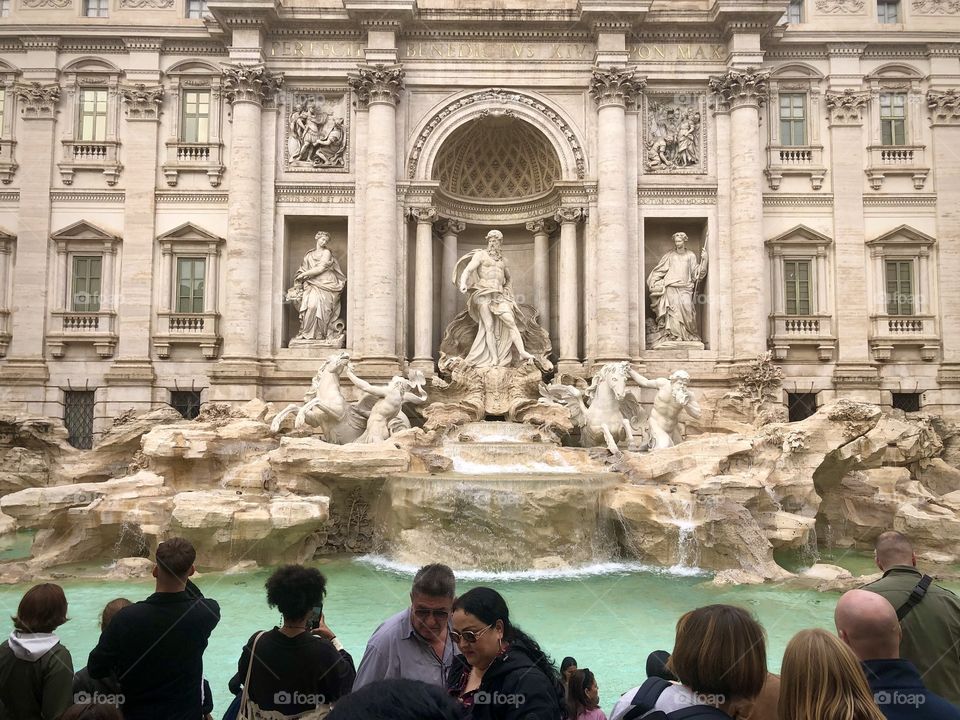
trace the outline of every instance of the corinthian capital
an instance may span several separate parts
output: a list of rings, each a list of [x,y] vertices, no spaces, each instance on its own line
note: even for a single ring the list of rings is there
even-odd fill
[[[440,222],[438,229],[441,235],[458,235],[466,230],[466,224],[462,221],[454,219],[445,219]]]
[[[259,104],[272,100],[278,89],[282,86],[283,78],[281,74],[268,72],[264,64],[248,64],[238,63],[223,64],[222,70],[225,81],[225,94],[230,105],[239,102],[249,102]]]
[[[746,105],[762,106],[767,101],[769,72],[750,67],[743,71],[731,69],[724,75],[710,78],[708,84],[711,91],[716,94],[720,103],[733,108]]]
[[[164,88],[159,86],[155,87],[147,87],[142,83],[131,86],[121,87],[120,91],[128,119],[155,120],[159,118],[162,101],[164,94]]]
[[[933,122],[942,124],[949,123],[960,123],[960,92],[956,89],[952,88],[945,90],[930,90],[927,94],[927,103]]]
[[[577,223],[586,218],[586,212],[584,209],[577,207],[560,207],[555,214],[554,220],[559,223]]]
[[[842,91],[827,91],[825,95],[825,102],[832,124],[860,124],[862,120],[862,112],[870,100],[870,94],[866,92],[861,92],[848,88]]]
[[[600,107],[613,104],[623,106],[633,101],[646,85],[646,79],[635,75],[635,70],[614,68],[607,69],[593,68],[589,91]]]
[[[372,66],[366,65],[359,65],[357,73],[348,75],[348,81],[351,87],[357,94],[358,102],[361,107],[367,107],[371,104],[384,103],[395,105],[399,100],[400,94],[404,87],[405,71],[398,65],[391,65],[377,64]]]
[[[542,233],[551,234],[556,228],[556,224],[550,219],[544,218],[539,219],[527,222],[525,226],[528,231],[536,235]]]
[[[432,207],[412,207],[406,209],[406,214],[409,219],[419,223],[432,224],[438,219],[438,212],[436,208]]]
[[[20,102],[24,118],[52,118],[56,111],[56,107],[61,97],[61,87],[56,84],[43,85],[38,82],[17,84],[14,89],[16,96]]]

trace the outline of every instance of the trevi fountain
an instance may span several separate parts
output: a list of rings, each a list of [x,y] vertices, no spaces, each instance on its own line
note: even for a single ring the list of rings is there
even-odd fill
[[[767,624],[776,648],[801,626],[827,621],[833,601],[826,591],[854,586],[872,571],[864,554],[880,531],[894,527],[910,536],[924,565],[955,581],[960,539],[960,427],[936,417],[896,412],[846,399],[827,404],[800,422],[787,422],[781,400],[782,373],[767,353],[743,370],[735,391],[695,391],[681,365],[664,377],[644,377],[626,361],[600,364],[585,378],[565,375],[552,366],[550,341],[533,307],[515,297],[497,229],[487,232],[487,246],[460,257],[450,281],[466,303],[444,331],[436,376],[417,370],[378,384],[360,377],[344,347],[340,303],[345,277],[321,230],[285,298],[297,308],[301,328],[293,342],[317,353],[317,371],[299,403],[207,404],[192,422],[172,409],[121,416],[90,452],[73,449],[58,419],[3,415],[0,485],[3,597],[8,615],[26,584],[48,577],[66,584],[72,605],[91,617],[110,596],[147,594],[151,552],[163,537],[182,535],[195,543],[205,585],[235,619],[214,637],[207,673],[226,676],[250,623],[266,623],[261,587],[265,569],[286,562],[320,563],[332,579],[327,612],[356,655],[378,621],[404,604],[409,570],[428,561],[448,562],[465,582],[511,583],[506,592],[538,635],[562,639],[573,619],[587,612],[608,629],[547,644],[553,653],[588,656],[608,688],[629,687],[639,669],[617,660],[616,648],[643,658],[639,644],[669,647],[673,622],[682,609],[721,598],[750,604]],[[708,273],[707,254],[690,251],[686,233],[675,233],[674,244],[646,278],[652,309],[646,337],[651,347],[703,348],[697,333],[696,289]],[[81,656],[97,637],[91,622],[63,630]],[[643,637],[622,631],[625,623],[648,627]]]

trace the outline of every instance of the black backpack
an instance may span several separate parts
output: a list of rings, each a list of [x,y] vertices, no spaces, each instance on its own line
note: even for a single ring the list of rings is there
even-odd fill
[[[673,683],[658,677],[653,677],[647,679],[638,690],[631,702],[631,709],[623,716],[622,720],[637,720],[646,715],[644,720],[730,720],[730,716],[716,708],[703,705],[697,705],[667,713],[657,711],[645,715],[654,709],[659,696]]]

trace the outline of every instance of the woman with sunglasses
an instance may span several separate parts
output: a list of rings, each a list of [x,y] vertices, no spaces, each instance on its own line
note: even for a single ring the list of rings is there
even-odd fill
[[[502,596],[491,588],[479,587],[466,592],[455,601],[453,608],[451,637],[458,645],[462,654],[456,657],[448,678],[448,689],[468,710],[470,720],[560,720],[564,715],[562,688],[557,670],[535,640],[511,623],[508,608]]]

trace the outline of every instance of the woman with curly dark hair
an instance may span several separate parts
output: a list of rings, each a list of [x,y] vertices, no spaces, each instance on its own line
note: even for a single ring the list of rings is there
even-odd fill
[[[322,605],[326,590],[326,579],[318,570],[298,565],[286,565],[276,570],[266,582],[268,606],[277,608],[283,616],[283,624],[271,630],[255,633],[244,647],[238,665],[238,673],[230,680],[230,690],[236,694],[243,690],[241,706],[246,705],[248,714],[257,716],[257,710],[278,712],[287,717],[294,716],[305,718],[325,717],[331,704],[350,691],[355,677],[353,660],[324,621]]]
[[[453,608],[451,635],[463,654],[456,657],[448,677],[448,690],[467,708],[470,720],[560,720],[567,714],[558,670],[536,641],[511,622],[507,605],[502,596],[491,588],[477,586],[456,599]]]

